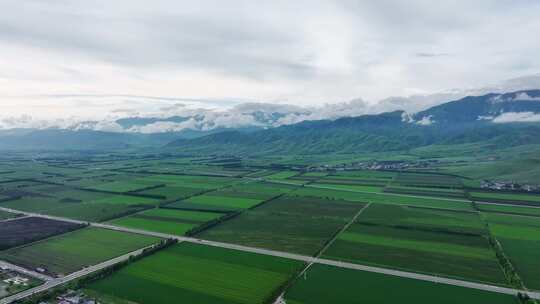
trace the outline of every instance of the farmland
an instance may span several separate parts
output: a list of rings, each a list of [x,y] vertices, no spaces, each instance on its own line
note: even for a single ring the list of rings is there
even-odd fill
[[[435,301],[439,304],[474,303],[507,304],[518,304],[517,300],[511,296],[435,283],[395,277],[380,274],[335,268],[330,266],[316,265],[310,269],[304,278],[299,278],[287,292],[285,296],[287,303],[294,304],[325,304],[329,303],[352,304],[359,303],[358,300],[368,303],[380,303],[429,304]]]
[[[504,251],[509,258],[527,287],[534,289],[540,289],[540,261],[538,258],[538,252],[540,252],[540,222],[537,218],[497,214],[485,214],[487,220],[491,231],[501,244]]]
[[[480,211],[497,213],[510,214],[519,215],[532,216],[536,216],[540,217],[540,208],[525,206],[519,206],[515,205],[511,206],[506,205],[486,204],[477,203],[476,206]]]
[[[471,192],[470,194],[474,200],[490,202],[511,204],[522,205],[527,205],[540,206],[540,195],[521,194],[517,194],[486,192]]]
[[[270,201],[254,209],[247,211],[236,217],[202,233],[199,237],[212,240],[235,243],[249,246],[265,248],[310,255],[314,254],[323,247],[325,243],[331,239],[336,232],[349,222],[352,218],[364,205],[357,203],[351,203],[337,200],[333,201],[311,197],[285,196]]]
[[[51,238],[24,246],[11,249],[0,253],[0,258],[8,261],[12,263],[33,269],[40,267],[45,268],[49,273],[58,275],[70,273],[89,265],[93,265],[146,246],[148,246],[159,241],[157,238],[150,237],[102,229],[96,228],[86,228],[76,231]]]
[[[18,214],[9,212],[1,211],[0,209],[0,221],[10,219],[11,219],[21,216]]]
[[[417,208],[405,208],[397,206],[382,206],[373,204],[344,232],[338,236],[336,242],[323,254],[328,258],[371,265],[390,267],[404,270],[420,272],[505,285],[506,281],[496,258],[495,253],[490,247],[479,217],[473,213],[468,213],[428,210],[424,210]]]
[[[167,209],[153,209],[146,211],[111,221],[111,224],[150,231],[176,235],[182,235],[194,228],[199,226],[205,223],[216,219],[222,216],[223,214],[208,212],[202,212]]]
[[[27,217],[7,222],[0,223],[0,250],[2,250],[13,247],[36,241],[83,227],[81,225],[41,218],[31,217]]]
[[[159,233],[187,237],[178,244],[142,253],[140,259],[129,259],[112,268],[96,272],[96,276],[75,291],[103,303],[274,303],[275,297],[284,292],[286,304],[313,303],[434,303],[518,303],[515,297],[461,287],[361,271],[350,268],[370,266],[436,276],[437,280],[456,279],[502,287],[520,288],[502,272],[503,263],[492,240],[496,239],[526,287],[532,290],[540,289],[537,257],[539,237],[539,209],[515,201],[533,204],[539,195],[480,190],[479,182],[441,173],[367,170],[333,170],[320,167],[315,171],[306,170],[300,165],[266,165],[280,160],[222,158],[216,157],[128,157],[113,153],[90,159],[72,160],[48,160],[14,170],[15,165],[0,166],[6,172],[0,182],[0,207],[39,214],[12,220],[13,213],[0,212],[0,260],[32,270],[43,268],[44,273],[60,279],[69,274],[160,242]],[[305,263],[288,259],[300,255],[303,262],[316,255],[323,258],[298,278]],[[40,214],[89,222],[89,227],[44,219]],[[494,199],[485,203],[470,201],[478,199],[477,193],[486,193]],[[349,262],[343,269],[323,265],[323,263]],[[310,157],[286,160],[310,165]],[[504,201],[494,204],[496,196]]]
[[[256,205],[262,201],[262,200],[254,198],[238,197],[234,197],[214,195],[207,194],[205,195],[195,196],[181,202],[169,206],[175,208],[186,208],[201,209],[221,211],[231,211],[243,209],[247,209]]]
[[[363,191],[358,191],[347,189],[340,189],[333,186],[321,186],[311,185],[308,187],[304,187],[294,192],[297,195],[323,197],[348,200],[351,201],[378,203],[388,204],[405,205],[423,207],[460,210],[473,210],[470,202],[463,200],[454,200],[420,197],[416,196],[398,195],[379,193],[371,193]]]
[[[173,303],[181,299],[186,302],[202,304],[209,303],[242,303],[249,304],[266,303],[278,288],[290,279],[293,274],[301,267],[301,263],[283,259],[263,256],[224,249],[188,244],[180,244],[167,249],[121,270],[106,279],[94,283],[86,288],[105,295],[111,295],[117,298],[136,303]]]

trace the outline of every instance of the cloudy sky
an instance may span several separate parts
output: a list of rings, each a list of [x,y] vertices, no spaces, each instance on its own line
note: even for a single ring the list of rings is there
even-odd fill
[[[346,105],[354,107],[379,107],[389,101],[388,97],[463,92],[508,83],[507,79],[532,76],[540,84],[540,39],[536,38],[540,30],[540,2],[533,0],[471,0],[443,1],[417,0],[399,1],[343,0],[326,1],[308,0],[243,1],[123,0],[107,1],[49,0],[1,0],[0,6],[0,117],[51,118],[80,117],[84,119],[174,112],[180,109],[226,109],[248,102],[260,102],[301,106],[320,106],[332,109]],[[407,106],[407,98],[392,100]]]

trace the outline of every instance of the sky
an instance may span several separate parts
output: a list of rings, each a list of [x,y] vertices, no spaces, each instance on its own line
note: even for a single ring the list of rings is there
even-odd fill
[[[540,84],[540,40],[536,37],[540,31],[540,1],[520,0],[431,1],[427,0],[391,1],[344,0],[250,1],[117,0],[113,1],[51,0],[2,0],[0,4],[0,113],[5,128],[15,121],[29,121],[47,126],[49,120],[64,121],[67,125],[73,120],[104,119],[108,117],[167,115],[200,109],[221,111],[261,103],[316,108],[327,111],[348,107],[342,112],[355,114],[388,109],[385,105],[399,103],[400,107],[417,111],[419,101],[427,104],[473,92],[483,92],[485,88],[515,88],[507,85],[518,78],[525,87]]]

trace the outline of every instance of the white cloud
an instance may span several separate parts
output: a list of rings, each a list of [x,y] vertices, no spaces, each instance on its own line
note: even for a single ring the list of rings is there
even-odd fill
[[[415,122],[416,124],[424,126],[432,125],[432,124],[436,122],[432,119],[432,115],[428,115],[430,116],[425,116],[421,119]]]
[[[530,96],[526,93],[527,92],[517,93],[513,100],[520,101],[518,100],[529,101],[540,101],[540,97],[532,97]]]
[[[540,122],[540,113],[528,112],[508,112],[500,115],[496,117],[492,120],[494,123],[503,123],[524,122]]]

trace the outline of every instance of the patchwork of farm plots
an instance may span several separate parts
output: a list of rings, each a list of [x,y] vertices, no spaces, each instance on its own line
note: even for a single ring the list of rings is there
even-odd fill
[[[254,209],[249,210],[234,218],[203,232],[199,237],[211,240],[234,243],[243,245],[284,251],[309,255],[315,254],[345,225],[352,220],[353,216],[365,206],[359,203],[352,203],[336,200],[330,200],[312,197],[283,196],[266,203]]]
[[[464,187],[460,178],[446,175],[380,171],[304,172],[293,170],[239,168],[239,159],[187,158],[176,160],[102,162],[97,170],[90,170],[83,165],[68,167],[37,167],[41,171],[34,180],[3,179],[0,183],[0,207],[92,222],[106,222],[111,225],[158,233],[195,236],[202,239],[312,256],[320,254],[327,259],[504,286],[510,286],[489,240],[496,238],[528,288],[540,290],[540,265],[536,254],[540,251],[540,209],[525,206],[540,204],[539,195],[487,192]],[[345,303],[516,303],[515,297],[453,286],[315,264],[302,276],[295,278],[305,265],[301,262],[209,246],[180,243],[131,263],[103,279],[90,283],[85,290],[105,303],[270,303],[289,285],[284,296],[288,304]],[[80,225],[35,217],[28,217],[0,211],[0,259],[29,269],[44,268],[48,274],[61,276],[159,242],[159,238]],[[29,168],[26,173],[15,173],[23,178],[33,178]],[[489,204],[489,202],[507,202],[514,205]],[[471,202],[468,197],[487,203]],[[12,179],[15,171],[6,171]]]
[[[97,228],[86,228],[23,246],[17,247],[0,252],[0,259],[31,269],[44,268],[49,273],[57,275],[68,274],[90,265],[94,265],[110,259],[136,250],[158,242],[158,238],[151,237]]]
[[[334,243],[324,254],[325,258],[335,259],[362,264],[367,264],[404,270],[452,277],[495,284],[506,285],[506,280],[494,252],[488,242],[486,230],[477,213],[467,212],[447,211],[399,206],[371,204],[348,229],[339,235]]]
[[[413,304],[429,304],[433,303],[442,304],[473,303],[506,304],[518,304],[517,299],[513,296],[442,284],[435,283],[418,280],[389,276],[381,274],[345,269],[322,265],[315,265],[302,277],[297,279],[291,288],[285,294],[286,304],[320,304],[335,303],[346,304],[367,303],[390,304],[396,303]]]
[[[184,243],[175,245],[124,268],[105,279],[90,284],[87,288],[100,294],[126,301],[130,303],[177,303],[182,302],[204,304],[224,304],[229,303],[239,304],[243,303],[248,304],[266,303],[276,296],[276,291],[292,277],[301,267],[302,263],[285,259],[205,246]]]
[[[111,221],[110,223],[114,225],[143,230],[156,232],[175,235],[182,235],[204,224],[218,219],[223,216],[223,214],[210,212],[203,212],[168,209],[152,209],[143,212]]]
[[[539,257],[540,249],[540,220],[535,217],[530,217],[496,214],[483,214],[488,222],[491,231],[502,246],[505,253],[508,257],[527,287],[533,289],[540,290],[540,261]]]

